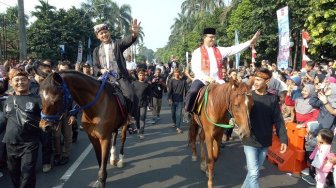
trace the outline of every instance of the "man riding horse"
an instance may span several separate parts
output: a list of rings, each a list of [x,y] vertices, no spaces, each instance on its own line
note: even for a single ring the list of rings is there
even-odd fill
[[[137,100],[135,94],[134,89],[130,81],[130,77],[126,68],[126,64],[125,60],[123,56],[123,52],[135,42],[137,38],[139,30],[140,24],[137,23],[137,19],[134,19],[131,26],[131,36],[127,36],[120,40],[112,41],[111,37],[111,33],[108,28],[107,24],[101,24],[94,26],[94,31],[97,38],[102,42],[99,46],[95,48],[93,54],[93,58],[94,72],[95,76],[101,75],[106,72],[110,72],[112,71],[118,74],[116,80],[123,94],[126,99],[126,104],[128,113],[134,114],[133,110],[137,105]]]
[[[246,42],[230,47],[216,47],[216,30],[213,28],[204,28],[202,40],[203,44],[193,52],[191,62],[191,68],[195,76],[191,86],[187,94],[185,104],[185,111],[191,113],[193,109],[193,103],[196,99],[198,91],[205,85],[209,83],[214,82],[223,83],[222,66],[222,60],[226,57],[240,52],[244,50],[248,47],[255,44],[261,32],[256,32],[252,39]]]

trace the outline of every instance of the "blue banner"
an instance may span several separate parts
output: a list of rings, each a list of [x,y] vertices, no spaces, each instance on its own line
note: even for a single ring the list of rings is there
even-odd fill
[[[290,55],[290,42],[289,25],[288,10],[288,6],[287,6],[277,10],[278,28],[279,34],[279,48],[277,60],[277,66],[279,69],[284,68],[284,69],[288,68],[289,59]]]

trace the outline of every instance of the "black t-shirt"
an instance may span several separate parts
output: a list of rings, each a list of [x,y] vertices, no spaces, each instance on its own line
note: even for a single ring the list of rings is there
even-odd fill
[[[287,133],[284,122],[281,112],[277,96],[270,93],[268,93],[265,95],[257,95],[254,90],[252,93],[254,104],[252,108],[250,113],[251,131],[251,136],[242,140],[243,144],[246,145],[256,147],[268,147],[272,145],[273,125],[275,125],[277,133],[280,139],[281,143],[287,143]]]
[[[161,76],[153,76],[148,80],[151,82],[152,96],[156,98],[161,99],[163,94],[164,87],[166,86],[162,85],[163,82],[164,84],[164,78]]]
[[[146,82],[142,82],[136,81],[132,83],[134,87],[136,96],[138,97],[139,101],[139,107],[146,107],[148,104],[151,94],[150,85]]]
[[[174,102],[183,102],[183,99],[186,93],[187,89],[187,85],[186,80],[182,79],[177,80],[173,78],[169,83],[169,89],[170,87],[168,94],[168,99],[170,99]]]
[[[20,124],[17,119],[16,113],[16,109],[14,107],[14,103],[13,99],[15,98],[15,102],[20,108],[26,112],[31,114],[36,117],[40,118],[41,108],[41,98],[33,94],[28,95],[12,96],[5,100],[3,109],[5,117],[6,123],[6,130],[3,142],[8,143],[13,143],[13,144],[29,142],[39,142],[40,131],[33,130],[24,128],[24,126]]]

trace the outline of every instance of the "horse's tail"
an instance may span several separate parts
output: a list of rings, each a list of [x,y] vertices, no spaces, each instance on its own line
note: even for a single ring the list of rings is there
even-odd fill
[[[196,143],[197,136],[199,129],[199,127],[195,120],[192,117],[191,120],[189,124],[189,144]]]

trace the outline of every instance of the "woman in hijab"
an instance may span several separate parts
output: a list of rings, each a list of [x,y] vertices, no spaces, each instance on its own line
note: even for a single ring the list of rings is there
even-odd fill
[[[312,95],[315,94],[315,89],[314,85],[310,84],[305,84],[305,85],[301,92],[301,97],[297,98],[294,100],[288,95],[287,95],[285,100],[285,104],[289,106],[294,106],[295,110],[295,114],[296,120],[298,124],[297,126],[298,128],[307,127],[307,123],[309,122],[316,121],[319,113],[319,109],[314,107],[308,103]]]

